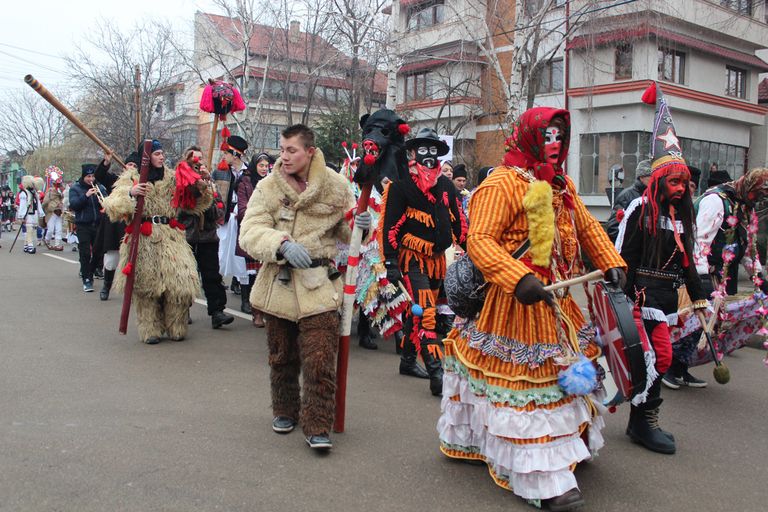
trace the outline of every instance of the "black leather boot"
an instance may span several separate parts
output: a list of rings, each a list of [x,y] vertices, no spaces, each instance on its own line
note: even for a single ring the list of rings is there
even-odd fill
[[[111,288],[115,273],[115,270],[104,270],[104,279],[103,286],[100,292],[100,300],[104,301],[108,300]]]
[[[658,398],[654,398],[647,401],[639,407],[632,406],[634,415],[630,414],[630,421],[627,428],[627,433],[634,442],[641,444],[646,448],[652,451],[665,454],[674,454],[676,450],[675,442],[659,427],[658,422],[659,408],[664,399]]]
[[[372,331],[369,320],[360,309],[359,314],[357,327],[357,331],[359,342],[359,346],[365,349],[372,350],[377,350],[379,345],[374,341],[375,335]]]
[[[212,327],[213,329],[217,329],[224,325],[227,325],[233,322],[234,316],[228,314],[223,311],[216,311],[211,315]]]
[[[433,396],[442,396],[442,387],[443,369],[441,359],[432,354],[429,349],[430,345],[431,344],[423,343],[421,347],[421,355],[425,365],[430,381],[430,390]],[[434,343],[432,346],[439,347],[438,343]]]
[[[403,352],[403,342],[404,336],[403,331],[399,331],[394,334],[396,354],[400,356]]]
[[[241,290],[240,297],[241,295],[241,311],[246,314],[252,314],[252,308],[250,302],[250,296],[252,285],[250,284],[241,284],[240,290]]]
[[[412,341],[407,338],[403,338],[403,345],[400,362],[399,373],[402,375],[410,376],[423,379],[429,379],[430,377],[426,370],[418,364],[416,349]]]

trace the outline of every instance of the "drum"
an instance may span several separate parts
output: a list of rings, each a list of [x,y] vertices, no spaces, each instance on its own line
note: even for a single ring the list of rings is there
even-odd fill
[[[642,319],[639,311],[634,311],[633,305],[622,290],[602,281],[595,283],[592,296],[595,320],[601,346],[615,384],[625,400],[630,401],[637,395],[645,391],[647,383],[647,374],[645,353],[652,349],[642,324]]]

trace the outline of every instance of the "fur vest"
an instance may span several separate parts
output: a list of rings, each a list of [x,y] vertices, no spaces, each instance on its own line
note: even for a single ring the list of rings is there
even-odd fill
[[[289,281],[278,279],[279,269],[287,262],[277,253],[284,240],[296,241],[305,247],[312,259],[333,259],[338,252],[337,243],[348,244],[351,232],[346,213],[354,206],[354,199],[345,178],[326,167],[323,153],[318,148],[311,162],[307,189],[300,194],[293,189],[282,174],[280,159],[275,165],[272,174],[260,181],[250,198],[240,231],[239,244],[251,257],[263,263],[251,292],[250,300],[255,308],[271,315],[292,321],[338,309],[342,301],[343,278],[330,279],[327,265],[307,269],[291,269]]]

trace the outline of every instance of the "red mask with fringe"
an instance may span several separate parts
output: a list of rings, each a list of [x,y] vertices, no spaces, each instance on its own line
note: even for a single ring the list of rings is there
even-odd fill
[[[505,140],[505,153],[503,161],[504,165],[518,167],[525,169],[532,173],[536,179],[545,181],[557,190],[566,190],[566,182],[565,175],[562,165],[568,153],[570,134],[570,115],[567,110],[548,107],[535,107],[524,112],[513,126],[513,134]],[[547,128],[553,124],[559,127],[562,133],[561,150],[556,162],[547,164],[546,146]],[[563,197],[564,203],[569,209],[573,209],[573,198],[566,192]]]

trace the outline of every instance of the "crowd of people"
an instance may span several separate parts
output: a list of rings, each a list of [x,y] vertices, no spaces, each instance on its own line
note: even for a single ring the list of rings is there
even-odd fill
[[[307,444],[318,451],[331,448],[336,369],[345,258],[353,225],[364,232],[356,299],[359,310],[359,345],[365,349],[377,349],[374,330],[397,341],[401,374],[429,380],[430,393],[442,398],[438,429],[441,451],[448,457],[486,463],[495,482],[531,503],[555,511],[573,510],[584,502],[573,472],[577,463],[592,458],[603,445],[604,373],[597,369],[602,348],[569,290],[553,292],[544,287],[599,269],[606,283],[623,291],[635,308],[638,329],[648,337],[646,387],[631,398],[626,435],[649,450],[670,455],[676,451],[675,436],[659,426],[661,388],[704,387],[708,384],[690,374],[686,355],[674,349],[670,332],[677,324],[682,289],[701,322],[713,296],[736,293],[737,263],[743,263],[760,292],[768,292],[754,247],[755,204],[768,196],[768,169],[755,169],[734,181],[723,171],[710,171],[708,187],[695,202],[700,172],[686,164],[664,95],[653,87],[643,97],[657,108],[649,159],[637,164],[635,184],[618,195],[608,222],[602,225],[588,212],[566,170],[571,120],[567,110],[536,106],[522,114],[512,128],[502,163],[478,169],[475,188],[469,187],[471,172],[463,165],[441,160],[450,150],[433,129],[424,128],[407,140],[408,126],[390,110],[362,118],[364,159],[351,152],[339,172],[329,167],[310,127],[295,124],[281,132],[279,159],[263,152],[250,156],[247,140],[231,134],[222,146],[223,158],[215,171],[207,169],[202,149],[191,145],[174,168],[167,164],[161,143],[153,140],[146,183],[138,175],[142,147],[125,159],[125,169],[113,169],[110,153],[97,165],[83,165],[81,179],[65,188],[55,171],[46,189],[25,176],[17,203],[3,191],[3,228],[14,216],[26,226],[25,252],[35,254],[34,238],[40,219],[46,219],[45,245],[56,252],[76,234],[84,292],[93,292],[93,278],[103,276],[102,300],[108,300],[111,289],[123,290],[129,277],[134,280],[132,297],[140,340],[149,345],[186,339],[191,305],[202,287],[214,330],[231,323],[223,276],[233,276],[229,288],[240,293],[240,308],[257,328],[267,328],[274,433],[286,434],[300,426]],[[452,258],[471,263],[484,281],[477,311],[459,316],[448,304],[444,279]],[[368,208],[354,208],[362,186],[374,187]],[[141,219],[133,219],[139,197],[145,202]],[[138,252],[131,258],[133,237],[138,237]]]

